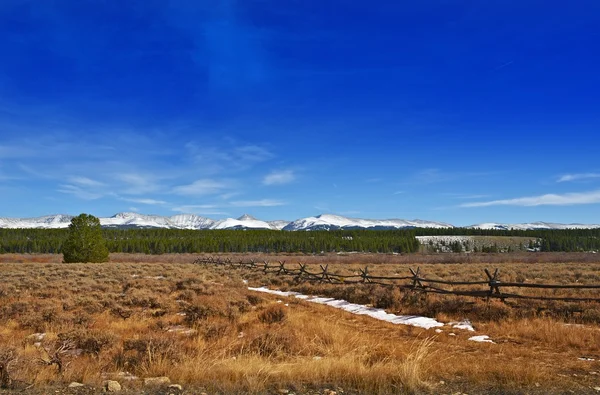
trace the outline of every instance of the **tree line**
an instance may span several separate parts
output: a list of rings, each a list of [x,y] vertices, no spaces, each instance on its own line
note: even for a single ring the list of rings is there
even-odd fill
[[[488,230],[457,228],[437,229],[369,230],[362,229],[319,231],[298,231],[294,232],[270,230],[187,230],[150,228],[146,229],[117,229],[103,228],[101,232],[107,248],[111,252],[160,254],[165,253],[198,253],[241,252],[296,253],[346,252],[410,253],[419,251],[419,243],[415,236],[422,235],[511,236],[533,237],[539,239],[536,249],[543,251],[562,251],[567,252],[600,250],[600,229],[538,230]],[[0,253],[62,253],[68,235],[68,229],[0,229]]]

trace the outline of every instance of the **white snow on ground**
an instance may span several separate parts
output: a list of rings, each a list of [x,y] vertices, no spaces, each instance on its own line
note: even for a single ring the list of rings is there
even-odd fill
[[[456,322],[451,322],[447,324],[449,325],[453,326],[451,327],[453,328],[466,330],[475,332],[475,330],[469,320],[462,320],[464,321]]]
[[[495,342],[490,339],[489,336],[485,335],[480,335],[478,336],[474,336],[469,338],[468,340],[478,342],[485,342],[495,344]]]
[[[273,290],[263,287],[256,288],[248,286],[248,290],[266,293],[279,296],[292,297],[309,302],[321,304],[340,309],[358,315],[366,315],[376,319],[396,324],[407,325],[418,327],[426,329],[443,327],[445,325],[431,318],[419,316],[401,316],[385,312],[384,310],[348,302],[344,300],[339,300],[332,298],[326,298],[300,294],[299,292]],[[447,324],[453,328],[471,331],[475,331],[469,319],[458,322],[451,322]],[[469,341],[483,342],[497,344],[486,335],[479,335],[468,338]],[[443,331],[436,328],[435,333],[440,333]],[[449,336],[455,336],[455,333],[449,333]]]
[[[366,315],[376,319],[396,324],[409,325],[427,329],[444,326],[445,325],[431,318],[418,316],[400,316],[388,313],[381,309],[351,303],[344,300],[338,300],[331,298],[327,298],[303,295],[296,292],[271,290],[265,287],[257,288],[248,287],[248,289],[254,291],[267,293],[280,296],[292,296],[299,299],[314,303],[322,304],[347,311],[354,314],[361,315]]]

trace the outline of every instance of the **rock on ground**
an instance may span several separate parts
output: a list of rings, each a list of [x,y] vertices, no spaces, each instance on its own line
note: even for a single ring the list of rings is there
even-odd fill
[[[104,386],[107,392],[118,392],[121,390],[121,386],[119,382],[112,380],[107,380]]]
[[[171,382],[169,378],[164,376],[160,377],[155,377],[145,378],[144,381],[144,385],[147,386],[160,386],[169,385]]]

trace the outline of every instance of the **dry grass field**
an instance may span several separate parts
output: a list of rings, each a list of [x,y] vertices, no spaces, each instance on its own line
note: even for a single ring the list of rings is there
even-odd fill
[[[192,264],[197,255],[170,255],[154,256],[115,254],[106,264],[63,264],[59,255],[0,255],[0,384],[6,393],[101,393],[106,380],[118,381],[127,393],[246,393],[347,394],[360,393],[507,394],[600,393],[600,307],[593,303],[485,301],[477,299],[435,295],[421,296],[370,285],[338,286],[302,283],[286,278],[243,269]],[[419,266],[424,275],[444,279],[483,280],[483,267],[499,268],[503,280],[554,283],[600,283],[600,264],[594,254],[577,254],[445,255],[254,256],[234,255],[234,259],[281,260],[317,265],[327,263],[334,272],[351,272],[368,265],[372,273],[406,275],[409,267]],[[445,326],[441,332],[388,323],[299,300],[248,291],[247,285],[286,289],[329,296],[380,307],[397,314],[424,314],[446,323],[469,318],[475,328],[475,333]],[[148,387],[143,379],[164,376],[184,388]],[[495,344],[468,341],[472,335],[488,335]],[[67,389],[70,382],[84,383],[84,387]]]

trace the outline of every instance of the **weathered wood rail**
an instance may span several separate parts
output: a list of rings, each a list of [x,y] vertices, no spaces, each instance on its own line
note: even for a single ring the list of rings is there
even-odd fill
[[[492,274],[488,269],[484,269],[487,279],[480,281],[454,281],[431,279],[421,276],[420,269],[409,268],[411,276],[378,276],[370,274],[368,266],[356,273],[343,275],[329,272],[329,265],[320,265],[321,272],[312,272],[307,269],[306,264],[298,263],[296,268],[287,267],[284,260],[276,263],[239,260],[235,261],[231,258],[209,257],[196,259],[193,264],[225,266],[258,270],[266,274],[293,276],[298,280],[342,285],[353,284],[374,284],[418,292],[486,298],[487,299],[494,298],[503,300],[510,299],[523,299],[553,301],[588,302],[600,302],[600,297],[551,296],[526,295],[509,292],[503,292],[501,288],[522,288],[576,290],[600,290],[600,285],[589,285],[575,284],[571,285],[510,282],[500,281],[498,268]],[[480,287],[480,289],[472,289],[460,290],[440,288],[438,285]]]

